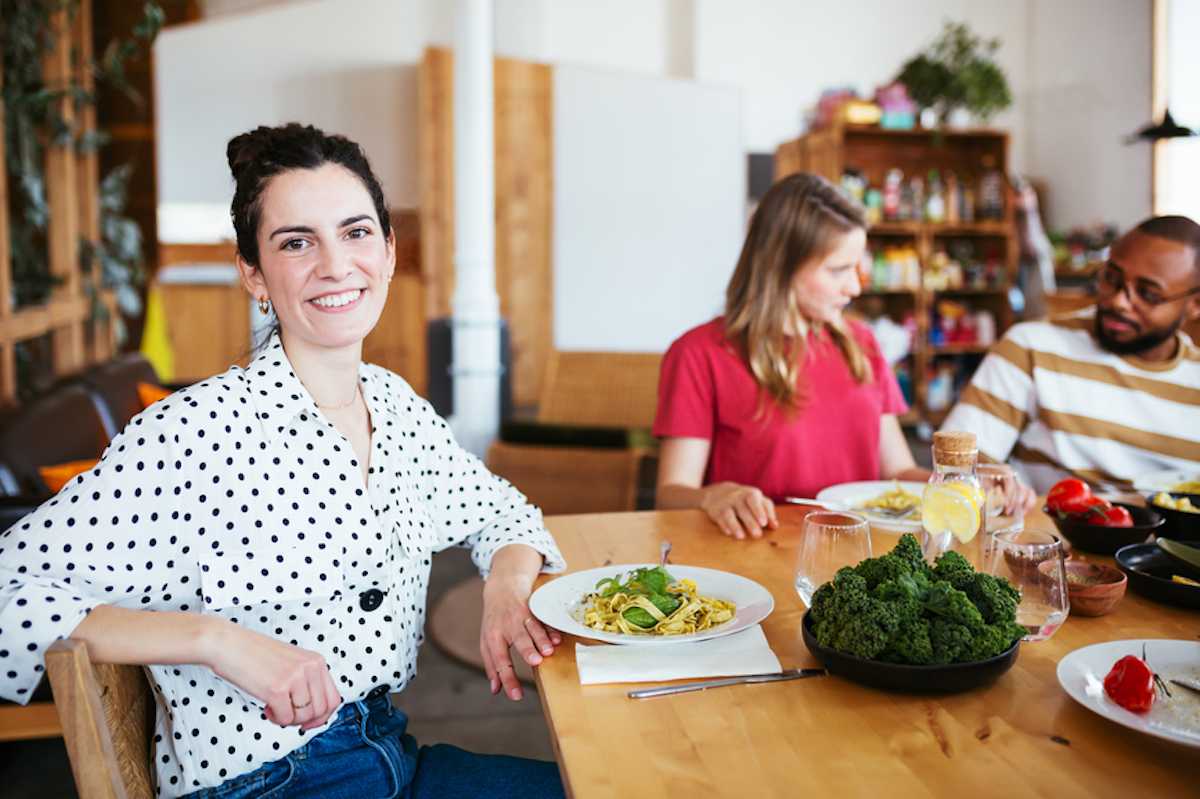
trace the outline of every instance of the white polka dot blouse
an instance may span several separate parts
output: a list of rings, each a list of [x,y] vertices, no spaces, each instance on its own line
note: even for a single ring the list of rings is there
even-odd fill
[[[535,506],[456,444],[446,423],[398,376],[377,366],[361,364],[358,376],[371,419],[371,453],[367,485],[351,445],[316,408],[275,336],[246,369],[235,368],[169,396],[135,417],[107,449],[100,463],[0,536],[0,697],[26,703],[44,672],[44,650],[69,634],[98,605],[211,614],[324,656],[344,702],[358,701],[374,691],[399,691],[414,677],[423,628],[431,556],[450,546],[470,547],[475,565],[486,575],[495,551],[508,544],[523,543],[543,553],[545,572],[566,567]],[[147,666],[157,703],[154,759],[160,796],[176,796],[215,785],[284,756],[318,734],[267,722],[262,704],[202,666]]]

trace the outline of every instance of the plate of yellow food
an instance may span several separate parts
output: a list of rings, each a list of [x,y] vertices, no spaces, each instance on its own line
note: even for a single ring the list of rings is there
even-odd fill
[[[1200,494],[1200,472],[1193,470],[1176,470],[1159,471],[1143,475],[1134,481],[1134,488],[1140,492],[1150,494],[1161,492],[1186,493]]]
[[[822,502],[838,503],[866,517],[873,527],[898,532],[917,532],[921,530],[921,506],[925,483],[910,481],[883,480],[845,483],[831,486],[818,493],[816,499]]]
[[[713,569],[681,565],[627,564],[611,565],[564,575],[541,585],[530,598],[530,611],[542,622],[567,634],[617,644],[651,645],[704,640],[734,633],[756,624],[773,612],[774,597],[759,583],[736,574]]]

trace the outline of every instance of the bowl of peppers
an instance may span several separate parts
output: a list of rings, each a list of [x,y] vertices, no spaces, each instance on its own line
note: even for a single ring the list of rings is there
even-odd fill
[[[1056,483],[1048,493],[1044,510],[1053,520],[1061,535],[1069,541],[1074,548],[1097,554],[1112,555],[1121,547],[1146,541],[1164,522],[1163,516],[1152,509],[1123,503],[1115,503],[1093,494],[1088,484],[1078,478],[1067,478]]]

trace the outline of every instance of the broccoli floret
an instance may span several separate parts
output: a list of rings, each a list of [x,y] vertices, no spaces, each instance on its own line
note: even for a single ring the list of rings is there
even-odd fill
[[[922,573],[901,575],[899,578],[879,583],[872,592],[876,598],[886,601],[903,602],[909,600],[914,600],[919,603],[924,601],[928,592],[930,585],[928,578]]]
[[[1010,623],[1015,621],[1017,607],[1020,601],[1020,593],[1007,580],[982,573],[977,573],[972,575],[970,580],[960,583],[962,590],[979,610],[985,622],[989,624]]]
[[[927,576],[930,574],[930,568],[925,559],[921,545],[917,538],[911,533],[905,533],[901,538],[890,554],[907,562],[913,573],[921,573]]]
[[[894,607],[871,596],[866,588],[866,581],[851,568],[842,568],[835,576],[833,581],[822,586],[814,595],[813,608],[813,622],[814,634],[820,644],[858,657],[872,659],[886,648],[899,623]]]
[[[890,581],[911,573],[909,565],[905,561],[888,555],[880,557],[867,559],[858,564],[855,571],[867,581],[868,588],[873,589],[879,584]]]
[[[1014,642],[1022,637],[1026,631],[1014,622],[1002,622],[998,624],[986,624],[982,630],[976,631],[972,639],[968,660],[983,660],[992,658],[1007,650]]]
[[[951,550],[943,553],[937,558],[933,571],[933,576],[935,580],[954,582],[957,577],[971,575],[975,573],[971,563],[961,554]]]
[[[930,637],[930,626],[928,621],[920,616],[900,623],[887,648],[878,658],[890,662],[916,665],[926,665],[933,662],[933,649]]]
[[[934,582],[927,593],[924,606],[927,611],[944,620],[953,622],[973,631],[981,629],[984,625],[984,619],[979,610],[971,601],[967,594],[953,587],[948,582]]]
[[[866,597],[853,613],[847,612],[836,628],[828,630],[828,642],[824,644],[841,652],[865,659],[873,659],[885,650],[899,626],[898,618],[893,608],[886,603]]]
[[[892,551],[882,556],[863,560],[854,570],[867,581],[869,588],[873,589],[879,584],[899,578],[904,575],[922,575],[928,577],[930,573],[929,565],[925,562],[919,543],[914,535],[906,534]]]
[[[971,649],[974,636],[971,630],[965,626],[941,617],[935,617],[929,623],[929,636],[932,647],[932,664],[946,664],[971,660]]]

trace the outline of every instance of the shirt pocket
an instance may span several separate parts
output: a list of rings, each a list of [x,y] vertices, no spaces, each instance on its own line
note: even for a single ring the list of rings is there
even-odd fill
[[[255,549],[244,547],[214,550],[200,559],[200,578],[205,609],[214,611],[226,609],[249,608],[267,604],[289,604],[330,597],[343,591],[344,579],[340,566],[332,561],[328,552],[312,547],[293,546]]]

